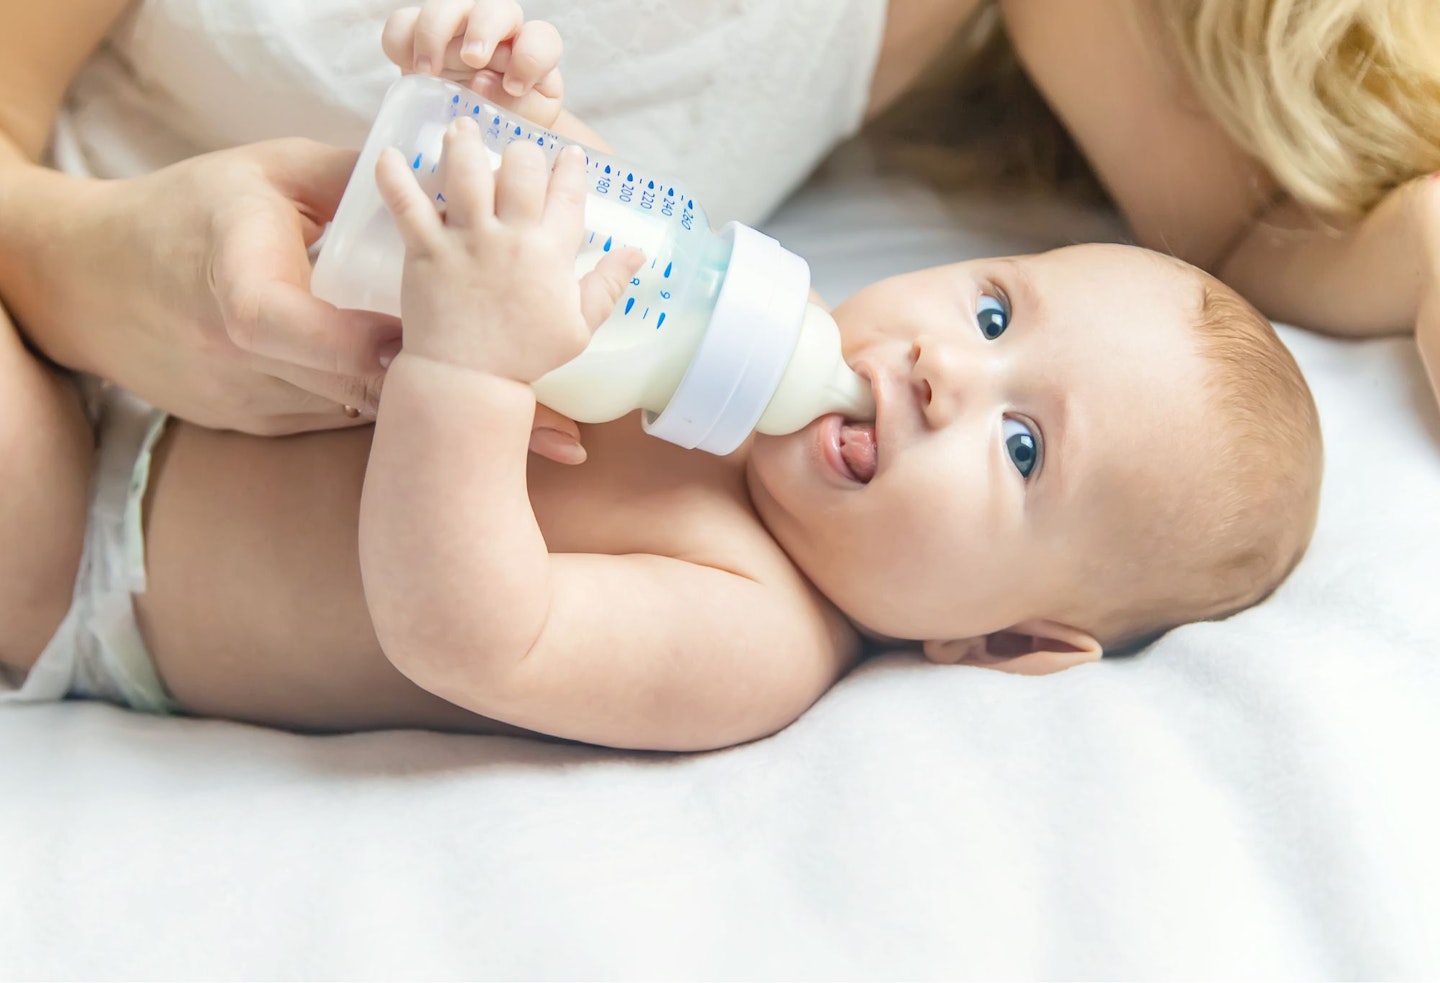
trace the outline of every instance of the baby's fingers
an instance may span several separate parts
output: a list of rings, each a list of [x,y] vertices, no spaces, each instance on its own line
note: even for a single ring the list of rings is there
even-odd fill
[[[446,205],[446,224],[456,228],[473,228],[495,213],[496,179],[477,122],[466,116],[454,120],[446,129],[442,156],[444,198]]]
[[[519,32],[525,23],[523,10],[517,0],[491,0],[491,2],[475,4],[470,16],[460,56],[468,66],[477,70],[488,66],[497,46]]]
[[[584,228],[585,190],[585,153],[579,147],[571,145],[564,148],[559,155],[552,172],[544,206],[544,222],[568,243],[573,244],[577,250]]]
[[[443,221],[401,154],[391,146],[382,151],[376,165],[376,183],[381,196],[394,219],[408,251],[414,253],[431,253],[443,232]]]
[[[528,141],[518,140],[505,148],[499,170],[495,177],[496,187],[495,214],[502,222],[515,225],[527,225],[540,222],[547,209],[547,190],[551,184],[550,168],[543,149]],[[578,234],[574,243],[578,249]]]
[[[587,326],[593,331],[610,316],[630,285],[630,280],[643,264],[645,257],[643,251],[633,247],[627,247],[609,254],[579,282],[581,311]]]
[[[563,42],[558,31],[551,23],[544,21],[531,21],[523,24],[511,43],[508,61],[503,67],[495,66],[504,75],[504,90],[513,97],[522,96],[557,69],[563,52]]]
[[[464,32],[467,18],[475,5],[473,0],[428,0],[416,19],[414,26],[414,71],[423,74],[436,74],[444,63],[446,50],[453,39]]]
[[[421,11],[417,5],[398,9],[386,20],[382,34],[382,48],[386,56],[405,73],[413,72],[415,52],[414,48],[415,26]]]

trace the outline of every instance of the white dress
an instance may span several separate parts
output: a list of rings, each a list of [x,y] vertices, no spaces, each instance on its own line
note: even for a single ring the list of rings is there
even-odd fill
[[[831,147],[861,123],[883,29],[886,0],[528,0],[527,16],[553,21],[566,40],[567,106],[604,136],[620,155],[687,181],[715,220],[759,221],[798,185]],[[384,18],[406,0],[139,0],[74,84],[53,146],[55,163],[66,171],[112,177],[138,174],[201,152],[279,136],[299,135],[357,147],[395,70],[384,58],[379,39]]]

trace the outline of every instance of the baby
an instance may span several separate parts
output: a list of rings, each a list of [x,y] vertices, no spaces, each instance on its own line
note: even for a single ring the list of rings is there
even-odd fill
[[[792,436],[756,438],[726,459],[685,451],[645,435],[634,418],[582,429],[588,461],[572,468],[526,454],[536,406],[529,382],[574,356],[613,307],[640,256],[617,252],[577,285],[572,269],[583,221],[583,166],[564,154],[551,172],[538,149],[516,143],[492,176],[475,126],[466,119],[447,132],[442,217],[395,153],[382,157],[376,177],[408,245],[402,301],[406,344],[390,368],[375,428],[275,440],[219,433],[170,420],[106,389],[88,418],[73,386],[31,357],[8,321],[0,321],[0,418],[9,478],[1,487],[0,657],[29,699],[95,695],[130,706],[325,731],[402,727],[541,734],[617,747],[698,751],[752,740],[787,726],[863,656],[864,639],[917,645],[931,661],[1041,674],[1085,663],[1189,621],[1222,617],[1263,599],[1300,559],[1315,523],[1322,452],[1313,402],[1294,362],[1267,322],[1229,290],[1186,264],[1132,247],[1090,246],[934,268],[871,285],[834,310],[849,362],[875,388],[875,422],[824,417]],[[479,83],[523,103],[554,70],[542,57],[527,84]],[[513,65],[531,24],[504,32]]]

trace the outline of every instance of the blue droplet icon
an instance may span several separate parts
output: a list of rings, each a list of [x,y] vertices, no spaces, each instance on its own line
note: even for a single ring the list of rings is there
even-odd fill
[[[458,94],[452,97],[452,104],[458,104],[460,100],[460,96]]]
[[[653,180],[648,182],[648,190],[655,190],[655,184]]]
[[[604,173],[609,174],[611,173],[611,166],[607,164],[604,169]]]
[[[421,162],[423,155],[423,151],[415,157],[412,163],[412,168],[417,170],[420,168]]]
[[[539,137],[536,142],[538,146],[544,146],[544,137]]]
[[[477,105],[472,108],[472,114],[478,115],[480,111],[480,107],[481,106]]]
[[[674,197],[675,193],[673,187],[666,190],[666,197]]]
[[[602,248],[604,252],[609,252],[611,250],[613,241],[613,236],[607,238]]]
[[[492,125],[498,126],[501,121],[499,117],[495,116],[492,120]]]
[[[624,310],[624,314],[629,314],[634,305],[635,301],[633,297],[627,299]]]
[[[522,134],[522,128],[517,125],[514,129],[514,135],[519,136]]]
[[[666,317],[666,313],[662,312],[659,316],[657,322],[656,327],[657,331],[662,325]]]
[[[663,272],[663,278],[670,278],[673,267],[673,262],[669,262]]]
[[[633,173],[627,173],[626,180],[628,182],[633,182],[634,178]]]
[[[693,200],[687,200],[686,209],[694,209],[694,204]]]

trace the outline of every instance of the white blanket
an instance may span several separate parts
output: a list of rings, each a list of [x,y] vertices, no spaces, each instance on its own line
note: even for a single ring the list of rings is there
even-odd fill
[[[1440,422],[1408,341],[1344,343],[1286,330],[1319,399],[1329,456],[1321,522],[1309,557],[1272,600],[1226,622],[1178,629],[1142,655],[1035,680],[890,656],[861,667],[785,733],[752,745],[699,757],[629,754],[510,740],[399,733],[316,739],[221,723],[146,718],[91,704],[3,711],[0,729],[0,975],[25,977],[432,978],[1436,977],[1440,971],[1440,806],[1432,758],[1440,743]],[[814,262],[818,287],[834,301],[876,275],[973,255],[1032,248],[1081,234],[1069,216],[990,204],[950,213],[920,189],[831,174],[791,203],[771,228]]]

